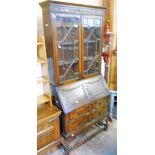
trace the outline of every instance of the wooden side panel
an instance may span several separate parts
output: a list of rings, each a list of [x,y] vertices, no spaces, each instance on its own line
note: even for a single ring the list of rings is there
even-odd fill
[[[43,25],[44,29],[45,41],[46,46],[47,58],[51,58],[48,60],[52,61],[52,65],[49,66],[53,68],[49,68],[49,71],[51,71],[55,74],[51,74],[53,75],[52,80],[51,79],[50,77],[50,79],[52,83],[54,84],[58,81],[57,80],[58,75],[57,64],[58,66],[56,57],[57,53],[56,49],[57,49],[55,41],[57,39],[55,38],[56,36],[54,29],[55,28],[54,21],[51,15],[52,14],[44,13],[48,11],[48,7],[44,7],[46,8],[43,8]]]
[[[53,125],[54,123],[54,140],[58,140],[56,139],[60,138],[60,122],[58,117],[54,122]]]
[[[46,48],[47,56],[48,58],[53,56],[52,51],[53,53],[52,48],[52,40],[51,29],[51,25],[50,20],[51,22],[50,17],[50,15],[48,14],[43,14],[43,22],[44,32],[45,40]]]
[[[117,55],[115,54],[114,53],[111,57],[111,62],[110,67],[111,65],[110,72],[110,84],[109,85],[110,89],[115,90],[117,90]]]

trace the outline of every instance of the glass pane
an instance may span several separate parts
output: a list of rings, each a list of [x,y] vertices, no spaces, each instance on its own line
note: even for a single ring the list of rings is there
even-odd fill
[[[56,17],[57,28],[58,46],[58,54],[59,68],[60,82],[63,83],[66,81],[79,78],[79,34],[78,30],[79,26],[79,20],[78,18],[68,17]]]
[[[99,61],[100,43],[100,31],[101,19],[93,18],[83,18],[84,30],[84,75],[94,74],[99,73]]]

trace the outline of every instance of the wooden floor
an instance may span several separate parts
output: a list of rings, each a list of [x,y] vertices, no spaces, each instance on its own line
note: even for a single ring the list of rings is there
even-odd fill
[[[87,142],[76,149],[70,152],[70,155],[117,155],[117,120],[115,119],[114,118],[112,124],[111,122],[107,131],[104,131],[100,133],[96,136]],[[63,155],[63,150],[61,149],[58,150],[50,154],[51,155]],[[92,129],[86,134],[88,134],[94,130],[96,128]],[[81,135],[81,137],[83,136],[82,133],[79,137],[79,139]]]

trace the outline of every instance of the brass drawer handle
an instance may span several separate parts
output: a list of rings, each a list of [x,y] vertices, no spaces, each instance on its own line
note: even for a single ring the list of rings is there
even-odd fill
[[[48,27],[48,24],[45,24],[46,27]]]

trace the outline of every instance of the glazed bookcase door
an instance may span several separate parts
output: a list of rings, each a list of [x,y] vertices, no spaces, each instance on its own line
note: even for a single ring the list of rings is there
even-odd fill
[[[80,78],[80,44],[79,37],[80,39],[79,33],[79,29],[80,21],[79,19],[80,17],[76,15],[69,15],[59,14],[55,14],[55,18],[57,43],[57,51],[58,53],[56,61],[57,59],[58,61],[58,83],[61,84],[69,83],[70,82],[76,80]]]
[[[83,46],[82,48],[83,52],[83,57],[82,59],[83,63],[82,69],[83,67],[83,77],[86,77],[98,74],[100,73],[100,66],[101,54],[101,50],[102,44],[101,46],[102,40],[102,25],[103,21],[102,17],[92,16],[83,16],[82,19],[82,30],[83,38],[82,36],[83,42]]]

